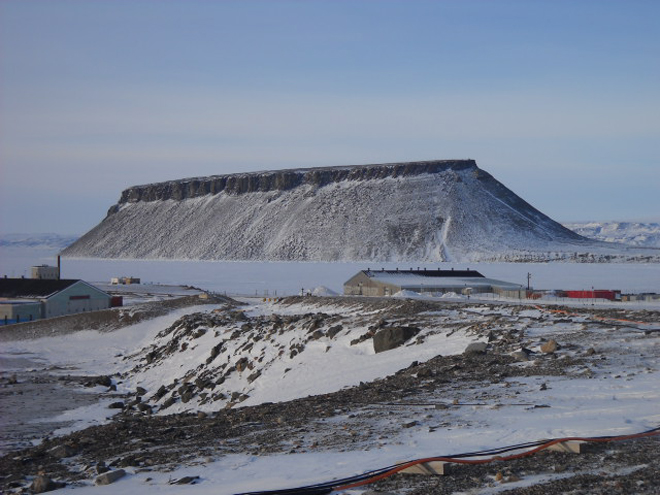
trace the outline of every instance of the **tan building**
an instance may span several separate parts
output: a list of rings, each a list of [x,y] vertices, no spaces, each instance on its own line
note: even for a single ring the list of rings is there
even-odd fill
[[[60,269],[56,266],[41,265],[37,266],[31,266],[31,279],[50,280],[56,280],[60,278]]]
[[[344,284],[344,295],[390,296],[404,290],[420,293],[427,293],[442,294],[450,292],[461,294],[495,293],[507,297],[524,298],[526,294],[524,287],[518,284],[487,278],[475,270],[430,270],[424,269],[412,270],[373,270],[367,269],[359,272]]]

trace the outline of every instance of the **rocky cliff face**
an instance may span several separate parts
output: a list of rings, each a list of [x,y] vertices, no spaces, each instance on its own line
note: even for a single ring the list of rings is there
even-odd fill
[[[287,170],[196,178],[132,187],[122,193],[119,203],[111,208],[103,221],[61,254],[73,257],[203,259],[233,260],[406,261],[456,261],[486,259],[500,259],[523,254],[579,251],[593,243],[558,224],[534,208],[477,166],[473,160],[452,160]]]
[[[476,167],[476,163],[472,160],[414,162],[356,166],[334,167],[323,167],[307,169],[297,169],[238,174],[187,179],[131,187],[122,193],[119,204],[130,202],[164,200],[171,199],[178,200],[222,193],[237,195],[255,192],[286,191],[305,185],[316,187],[323,187],[330,184],[350,180],[359,181],[388,178],[407,177],[423,174],[440,173],[449,170],[462,170]]]

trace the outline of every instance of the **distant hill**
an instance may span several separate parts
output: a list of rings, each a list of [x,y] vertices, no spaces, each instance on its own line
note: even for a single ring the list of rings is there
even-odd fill
[[[111,207],[106,219],[61,253],[70,257],[197,259],[220,260],[344,261],[454,261],[484,260],[533,261],[551,259],[569,259],[597,261],[604,257],[620,257],[625,248],[587,239],[564,227],[534,208],[470,160],[435,161],[285,170],[195,178],[131,187],[123,192],[118,203]],[[627,259],[639,253],[629,252],[622,255]]]
[[[583,236],[601,241],[622,243],[635,246],[660,248],[660,223],[624,222],[581,222],[579,223],[564,223],[563,225],[573,231]]]
[[[30,234],[0,234],[0,247],[11,248],[13,247],[55,249],[63,249],[76,241],[79,236],[73,235],[65,235],[50,233],[34,233]]]

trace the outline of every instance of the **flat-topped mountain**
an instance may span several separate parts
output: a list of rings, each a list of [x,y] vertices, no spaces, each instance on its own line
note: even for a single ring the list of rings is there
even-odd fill
[[[374,261],[450,261],[519,259],[531,256],[562,257],[591,250],[600,244],[572,232],[534,208],[470,160],[432,161],[269,171],[194,178],[137,186],[126,189],[102,222],[61,253],[66,257],[197,259],[218,260]]]

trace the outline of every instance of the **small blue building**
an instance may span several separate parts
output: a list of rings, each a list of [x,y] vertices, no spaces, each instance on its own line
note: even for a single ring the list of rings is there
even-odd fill
[[[103,291],[81,280],[55,280],[12,278],[0,278],[0,323],[12,323],[66,315],[109,308],[111,304],[111,296]]]

